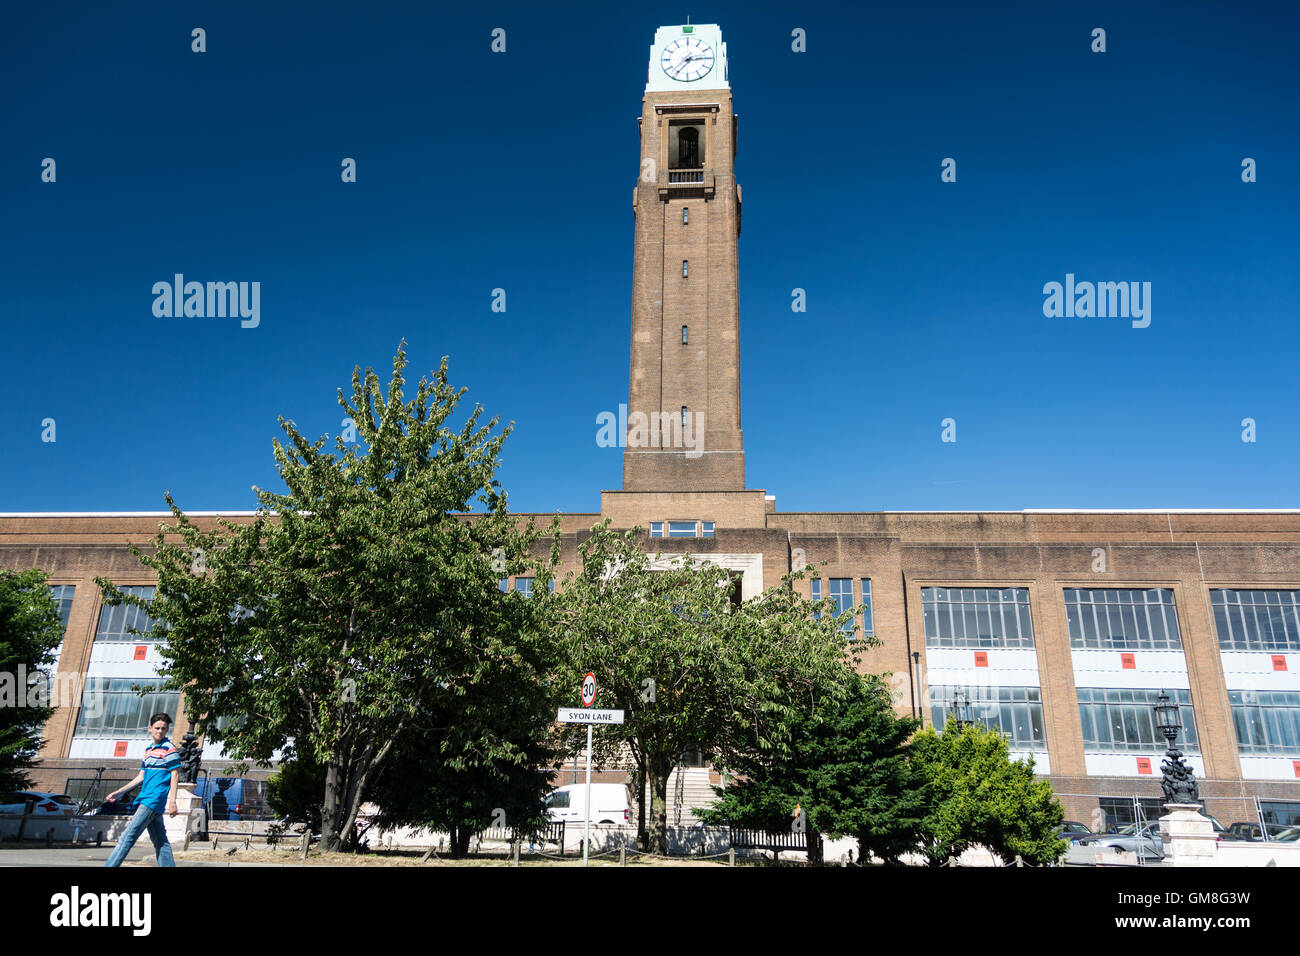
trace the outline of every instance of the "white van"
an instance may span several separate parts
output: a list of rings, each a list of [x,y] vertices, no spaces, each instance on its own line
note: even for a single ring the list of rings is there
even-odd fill
[[[626,788],[623,784],[591,783],[592,809],[591,820],[593,824],[623,824],[629,822],[630,816]],[[568,823],[582,823],[584,816],[586,784],[574,784],[560,787],[550,793],[545,802],[548,819],[552,821],[564,821]]]

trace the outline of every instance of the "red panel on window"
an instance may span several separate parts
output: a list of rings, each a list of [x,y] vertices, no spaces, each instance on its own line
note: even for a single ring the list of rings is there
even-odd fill
[[[1300,779],[1300,760],[1294,760],[1293,763],[1293,770],[1296,777]]]
[[[1135,656],[1131,653],[1121,653],[1121,659],[1122,669],[1136,669]]]
[[[126,741],[116,741],[114,749],[114,757],[125,757],[127,754],[127,747],[128,745]]]
[[[1137,757],[1137,767],[1139,774],[1151,774],[1152,772],[1151,758],[1145,757]]]
[[[1284,655],[1272,655],[1272,666],[1275,671],[1287,671],[1287,663]]]
[[[974,654],[974,663],[976,667],[988,667],[988,659],[987,652],[981,651],[976,651]]]
[[[147,655],[147,645],[136,645],[134,649],[134,660],[145,660]]]

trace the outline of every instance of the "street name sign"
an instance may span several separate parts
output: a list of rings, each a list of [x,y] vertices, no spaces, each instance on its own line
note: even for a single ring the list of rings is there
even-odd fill
[[[624,724],[624,710],[598,710],[586,708],[560,708],[558,712],[557,721],[565,723],[610,724]]]

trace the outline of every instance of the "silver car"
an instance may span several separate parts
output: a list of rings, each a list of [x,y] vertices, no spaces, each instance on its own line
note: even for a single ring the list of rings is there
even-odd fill
[[[1141,862],[1158,862],[1164,858],[1163,844],[1160,837],[1158,820],[1141,824],[1135,823],[1121,828],[1115,833],[1085,838],[1079,841],[1080,846],[1106,847],[1135,853]]]

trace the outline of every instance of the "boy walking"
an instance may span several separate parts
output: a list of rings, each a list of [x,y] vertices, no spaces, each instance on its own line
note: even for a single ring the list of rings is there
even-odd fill
[[[127,784],[107,796],[109,802],[138,784],[142,784],[135,813],[106,864],[107,868],[119,866],[143,831],[147,829],[155,848],[157,865],[161,867],[175,867],[174,861],[163,818],[164,811],[174,818],[177,812],[176,795],[181,761],[179,752],[166,735],[172,718],[164,712],[151,716],[149,729],[153,743],[145,750],[140,772]]]

